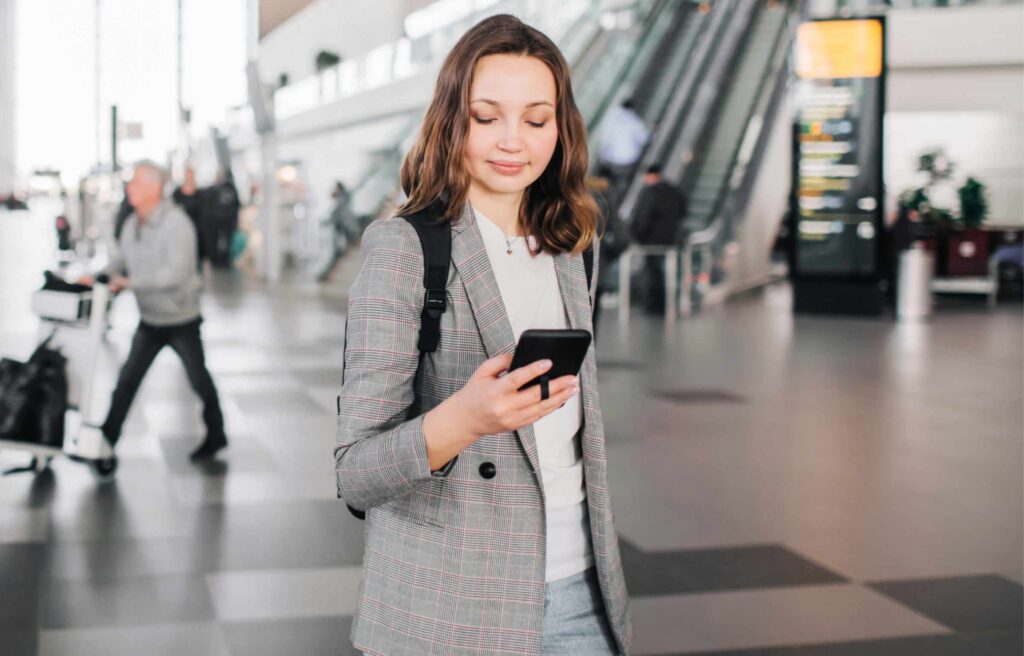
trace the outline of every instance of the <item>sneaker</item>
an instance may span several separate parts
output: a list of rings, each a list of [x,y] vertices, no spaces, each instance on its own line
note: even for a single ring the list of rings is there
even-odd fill
[[[228,443],[225,436],[215,437],[208,436],[190,455],[190,460],[195,462],[209,459],[216,455],[221,450],[227,447]]]

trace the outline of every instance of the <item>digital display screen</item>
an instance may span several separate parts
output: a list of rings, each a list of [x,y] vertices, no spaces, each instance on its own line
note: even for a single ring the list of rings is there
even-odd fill
[[[883,31],[881,21],[868,19],[809,22],[800,26],[797,37],[796,142],[796,170],[795,263],[798,274],[857,276],[876,275],[883,200],[880,170],[882,165],[881,122],[883,118]]]

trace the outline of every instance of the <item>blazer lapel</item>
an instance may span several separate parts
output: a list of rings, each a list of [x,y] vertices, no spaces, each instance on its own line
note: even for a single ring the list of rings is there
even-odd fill
[[[452,228],[452,260],[464,286],[488,357],[515,352],[514,335],[481,234],[467,203],[462,216]]]
[[[467,296],[488,357],[514,352],[516,345],[514,335],[480,231],[468,202],[462,215],[452,227],[452,261],[466,290]],[[534,470],[539,472],[540,468],[535,437],[532,425],[528,425],[515,432]]]
[[[590,329],[590,313],[589,295],[586,282],[586,274],[581,257],[573,257],[567,253],[561,253],[553,257],[559,285],[570,325],[574,329]]]

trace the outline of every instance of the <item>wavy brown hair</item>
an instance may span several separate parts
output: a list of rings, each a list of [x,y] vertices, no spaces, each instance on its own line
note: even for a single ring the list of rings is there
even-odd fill
[[[598,209],[585,185],[588,157],[585,125],[574,102],[568,65],[557,47],[547,36],[511,15],[496,15],[483,20],[464,34],[446,58],[439,73],[434,93],[416,142],[406,156],[401,169],[401,182],[408,199],[397,211],[400,216],[419,212],[436,203],[440,204],[443,221],[457,220],[467,199],[470,179],[463,165],[463,155],[470,122],[469,99],[474,68],[478,60],[488,55],[509,54],[535,57],[547,65],[555,80],[558,141],[549,164],[539,178],[525,190],[519,220],[523,233],[536,237],[539,252],[579,254],[589,248],[596,234]]]

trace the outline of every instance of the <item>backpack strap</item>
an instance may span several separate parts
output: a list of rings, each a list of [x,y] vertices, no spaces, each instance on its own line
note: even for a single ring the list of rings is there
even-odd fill
[[[585,270],[588,292],[591,290],[594,264],[594,248],[592,246],[582,253]]]
[[[412,215],[402,217],[414,227],[419,238],[424,258],[424,279],[425,295],[421,317],[421,328],[417,347],[421,354],[436,351],[440,336],[440,318],[447,308],[446,289],[451,257],[451,235],[450,224],[439,222],[433,206]],[[366,512],[348,505],[348,510],[356,519],[365,520]],[[456,457],[442,471],[446,474],[454,464]],[[340,414],[340,396],[338,402],[338,411]]]
[[[402,217],[415,228],[419,237],[424,259],[424,281],[425,295],[421,317],[421,325],[417,349],[422,353],[436,352],[440,337],[440,320],[447,307],[446,291],[451,257],[451,233],[450,224],[438,221],[434,212],[428,208],[413,215]]]

